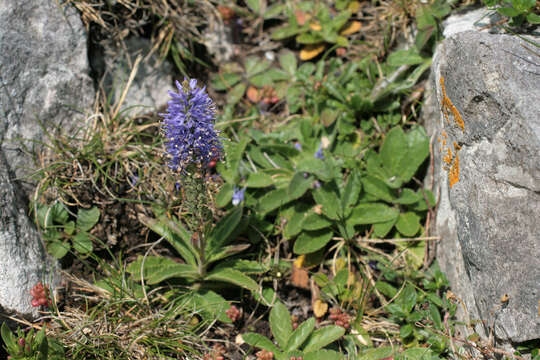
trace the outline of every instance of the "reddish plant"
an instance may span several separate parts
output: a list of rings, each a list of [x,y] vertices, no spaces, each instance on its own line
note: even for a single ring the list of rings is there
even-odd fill
[[[38,282],[30,291],[30,293],[33,298],[31,302],[32,307],[47,306],[51,306],[52,304],[51,300],[49,298],[49,290],[48,286],[44,286],[41,282]]]
[[[262,350],[256,353],[257,360],[273,360],[274,356],[272,352],[266,350]]]
[[[329,310],[330,314],[329,319],[334,321],[334,325],[340,326],[346,329],[350,327],[351,318],[348,314],[343,312],[341,309],[337,308],[333,308]]]
[[[237,308],[236,306],[232,305],[226,312],[227,317],[233,322],[235,322],[240,319],[240,318],[242,315],[242,310]]]
[[[224,360],[224,356],[223,356],[226,350],[224,345],[220,344],[215,344],[212,348],[211,352],[203,357],[204,360]]]

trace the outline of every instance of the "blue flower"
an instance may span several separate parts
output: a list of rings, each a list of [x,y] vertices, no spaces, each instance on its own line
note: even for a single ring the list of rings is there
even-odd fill
[[[299,150],[297,151],[302,151],[302,147],[301,143],[297,142],[294,144],[295,149]]]
[[[316,153],[314,154],[315,158],[317,158],[323,160],[324,160],[323,150],[322,148],[322,144],[320,144],[318,149]]]
[[[246,190],[246,188],[239,189],[236,187],[234,187],[232,199],[232,203],[235,207],[236,206],[241,203],[244,199],[244,195]]]
[[[196,79],[185,80],[181,83],[176,81],[178,92],[169,91],[170,98],[166,114],[160,114],[163,118],[162,128],[166,139],[166,150],[170,160],[169,166],[174,170],[183,170],[188,164],[208,164],[212,159],[221,157],[222,149],[221,138],[213,127],[216,113],[214,104],[205,91],[206,87],[198,88]]]

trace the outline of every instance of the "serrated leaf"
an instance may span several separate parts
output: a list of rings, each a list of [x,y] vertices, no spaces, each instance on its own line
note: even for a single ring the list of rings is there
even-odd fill
[[[205,280],[210,281],[218,281],[230,283],[244,288],[249,290],[253,292],[258,292],[259,288],[258,284],[252,279],[241,272],[237,270],[231,269],[216,269],[209,273],[205,278]]]
[[[278,344],[281,348],[285,348],[286,345],[293,330],[292,327],[292,323],[290,315],[286,307],[281,302],[277,302],[272,308],[270,312],[269,323],[270,321],[270,327],[273,335]]]
[[[93,207],[90,209],[85,209],[79,208],[77,216],[77,220],[76,222],[77,228],[81,231],[89,231],[92,227],[96,225],[99,220],[100,215],[100,211],[97,207]]]
[[[298,326],[291,335],[287,342],[286,347],[285,346],[286,351],[290,351],[297,350],[306,340],[313,331],[315,327],[315,318],[309,318]]]
[[[86,254],[92,251],[93,249],[92,241],[88,233],[84,232],[79,232],[72,238],[73,246],[74,250],[82,254]]]
[[[312,231],[306,231],[301,233],[296,240],[294,245],[293,250],[295,254],[305,254],[314,252],[324,247],[331,239],[333,235],[332,231],[328,229],[322,229],[324,230]]]
[[[265,71],[271,66],[270,62],[264,59],[261,59],[257,57],[251,57],[246,59],[245,65],[245,69],[247,78],[250,78],[256,75]]]
[[[390,221],[394,220],[398,217],[399,213],[397,209],[389,207],[388,205],[381,203],[366,203],[357,205],[353,210],[350,217],[347,219],[347,223],[354,225],[361,225],[381,223]]]
[[[255,333],[246,333],[242,335],[242,339],[248,344],[257,348],[263,349],[271,352],[275,354],[281,353],[280,352],[279,348],[275,345],[267,338],[259,334]]]
[[[420,228],[420,217],[412,212],[407,212],[405,213],[401,213],[395,225],[397,230],[403,235],[407,237],[411,237],[417,234],[417,233]]]
[[[346,330],[342,327],[333,325],[329,325],[319,329],[313,332],[308,339],[304,347],[304,351],[306,353],[318,350],[342,337]]]
[[[229,303],[220,295],[210,290],[204,290],[200,289],[192,293],[188,298],[187,305],[193,306],[193,309],[196,309],[197,313],[201,315],[205,320],[210,321],[218,320],[224,323],[232,323],[232,322],[227,315],[226,312],[230,307]]]

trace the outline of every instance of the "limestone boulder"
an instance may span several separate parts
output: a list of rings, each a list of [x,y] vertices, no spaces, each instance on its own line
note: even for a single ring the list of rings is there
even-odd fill
[[[434,166],[434,182],[439,198],[435,231],[441,238],[437,251],[438,261],[450,280],[452,290],[466,303],[467,311],[461,313],[463,320],[483,320],[474,330],[487,337],[491,336],[502,344],[513,344],[540,338],[540,66],[540,56],[531,51],[534,46],[515,36],[469,30],[462,32],[454,32],[439,45],[434,58],[423,115],[425,125],[433,140]],[[528,35],[527,39],[540,43],[540,37]]]
[[[85,114],[90,108],[95,94],[89,74],[86,34],[78,13],[72,6],[56,1],[28,0],[0,1],[0,86],[0,313],[21,315],[29,317],[38,316],[37,309],[31,307],[29,290],[39,281],[54,285],[58,280],[54,262],[50,262],[32,221],[27,216],[28,196],[32,191],[32,187],[22,187],[30,181],[25,177],[34,170],[31,153],[41,149],[41,143],[46,142],[59,130],[74,132],[84,126]]]

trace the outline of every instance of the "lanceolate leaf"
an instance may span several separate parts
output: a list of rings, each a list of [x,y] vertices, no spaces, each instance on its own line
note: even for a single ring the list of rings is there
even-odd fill
[[[313,331],[315,326],[315,320],[313,317],[308,319],[298,326],[296,330],[292,334],[288,340],[285,349],[289,351],[297,350],[306,340]]]
[[[257,348],[263,349],[271,352],[275,354],[279,354],[280,352],[279,348],[275,345],[267,338],[259,334],[255,333],[246,333],[242,335],[242,339],[248,344]]]
[[[258,292],[259,287],[255,281],[238,270],[230,269],[224,268],[226,269],[217,269],[210,273],[205,277],[205,280],[210,281],[217,281],[230,283],[244,288],[254,292]]]
[[[206,251],[209,257],[221,251],[228,241],[230,236],[236,228],[240,222],[242,218],[243,211],[243,207],[240,206],[235,208],[234,210],[221,219],[208,236],[206,248]]]
[[[330,325],[314,331],[308,339],[306,344],[304,348],[304,352],[309,352],[318,350],[342,337],[346,331],[343,327],[332,325]]]
[[[277,302],[273,307],[270,312],[270,316],[269,318],[271,330],[280,348],[285,348],[286,345],[292,332],[292,323],[290,315],[286,307],[281,302]]]

